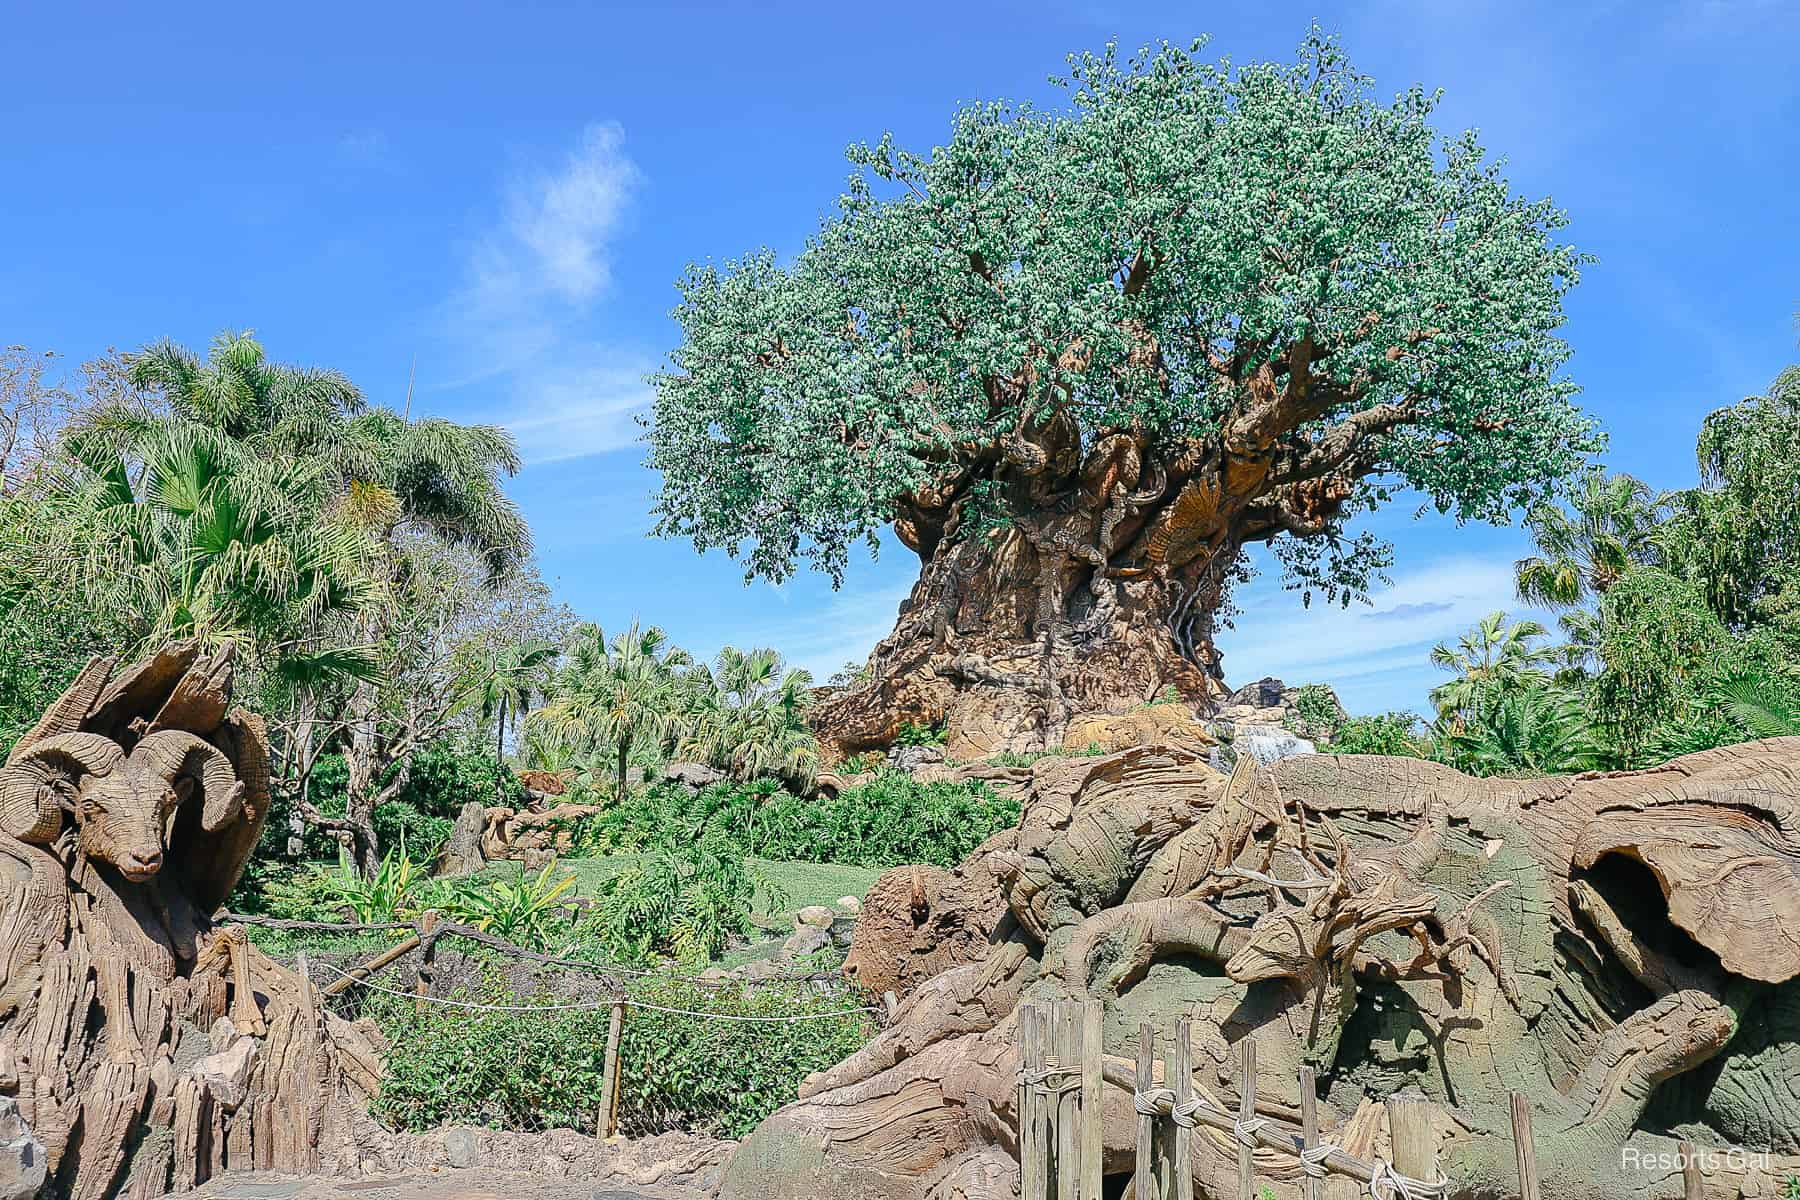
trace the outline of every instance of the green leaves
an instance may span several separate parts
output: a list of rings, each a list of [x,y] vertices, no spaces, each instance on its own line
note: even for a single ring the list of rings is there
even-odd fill
[[[790,264],[764,250],[721,266],[692,266],[679,282],[682,341],[656,386],[650,462],[663,476],[656,531],[745,557],[747,573],[781,580],[803,559],[839,580],[851,545],[894,518],[897,501],[940,477],[964,488],[991,476],[1009,437],[1054,413],[1078,422],[1086,442],[1102,429],[1142,429],[1161,448],[1211,436],[1254,405],[1258,367],[1284,372],[1302,356],[1315,382],[1275,431],[1318,441],[1349,418],[1388,406],[1399,416],[1359,448],[1351,474],[1411,485],[1460,518],[1499,519],[1578,466],[1599,441],[1563,376],[1562,303],[1586,259],[1555,239],[1566,219],[1550,202],[1515,196],[1472,132],[1440,139],[1430,125],[1437,97],[1415,89],[1382,104],[1332,40],[1314,30],[1293,64],[1214,65],[1169,44],[1122,62],[1113,49],[1072,59],[1065,109],[979,102],[955,114],[948,138],[927,156],[898,149],[890,136],[848,151],[856,172],[833,215]]]

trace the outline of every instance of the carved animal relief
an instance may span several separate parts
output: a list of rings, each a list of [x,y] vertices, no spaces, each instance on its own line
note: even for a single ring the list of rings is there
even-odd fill
[[[939,973],[916,983],[890,1027],[859,1054],[820,1076],[745,1142],[727,1171],[726,1200],[841,1194],[880,1200],[1001,1200],[1017,1188],[1019,1005],[1100,999],[1109,1078],[1130,1078],[1139,1023],[1167,1030],[1189,1019],[1195,1092],[1233,1110],[1239,1043],[1256,1035],[1259,1111],[1296,1117],[1299,1067],[1315,1068],[1324,1138],[1365,1159],[1388,1151],[1381,1096],[1416,1088],[1446,1115],[1441,1157],[1452,1197],[1517,1195],[1508,1094],[1523,1093],[1532,1107],[1545,1197],[1680,1197],[1680,1170],[1620,1165],[1674,1163],[1677,1140],[1770,1152],[1766,1159],[1720,1156],[1707,1197],[1772,1196],[1800,1169],[1800,941],[1800,738],[1694,754],[1655,771],[1522,781],[1476,780],[1421,760],[1308,755],[1224,778],[1181,749],[1143,749],[1103,758],[1038,763],[1019,830],[985,845],[938,894],[931,921],[985,929],[946,949],[923,923],[879,922],[858,931],[857,962],[930,962]],[[1103,1098],[1105,1171],[1120,1189],[1134,1169],[1136,1115],[1129,1090],[1109,1084]],[[1225,1135],[1192,1139],[1197,1194],[1236,1195],[1238,1143]],[[1284,1200],[1301,1195],[1298,1162],[1258,1151],[1255,1174]],[[886,877],[876,893],[901,895],[902,874]]]

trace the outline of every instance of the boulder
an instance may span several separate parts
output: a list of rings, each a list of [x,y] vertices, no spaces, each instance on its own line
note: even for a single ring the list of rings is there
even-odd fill
[[[929,764],[935,764],[944,762],[946,755],[943,747],[936,745],[900,745],[890,748],[887,754],[887,762],[890,768],[911,773]]]
[[[705,764],[690,762],[669,763],[662,772],[663,778],[694,790],[698,791],[724,780],[725,776],[723,772]]]
[[[224,1050],[207,1055],[195,1062],[190,1072],[213,1097],[226,1112],[235,1111],[247,1095],[249,1078],[257,1060],[256,1041],[244,1036]]]
[[[851,895],[840,896],[836,902],[837,906],[847,911],[853,915],[860,913],[862,905],[858,897]]]
[[[44,1187],[47,1174],[47,1159],[45,1147],[39,1142],[20,1114],[15,1099],[0,1096],[0,1200],[32,1200]]]
[[[817,953],[832,946],[832,938],[828,929],[810,925],[803,925],[783,943],[783,953],[790,957],[798,957]]]
[[[1081,753],[1097,746],[1099,753],[1113,753],[1141,746],[1168,745],[1201,752],[1216,741],[1186,703],[1164,703],[1144,706],[1124,713],[1089,714],[1071,719],[1062,742],[1065,751]]]
[[[481,870],[487,861],[483,851],[484,834],[487,827],[487,807],[478,801],[470,801],[462,807],[438,860],[437,873],[446,876],[458,877],[473,874]]]
[[[821,905],[810,905],[800,909],[795,915],[796,927],[810,926],[829,929],[835,919],[835,915],[829,906]]]

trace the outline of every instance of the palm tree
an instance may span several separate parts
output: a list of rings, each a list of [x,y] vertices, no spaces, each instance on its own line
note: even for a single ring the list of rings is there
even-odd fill
[[[1584,474],[1568,512],[1552,503],[1535,505],[1524,520],[1539,553],[1517,560],[1515,571],[1518,598],[1524,602],[1556,608],[1572,608],[1604,593],[1629,570],[1652,561],[1657,523],[1654,496],[1647,484],[1626,473],[1607,474],[1597,468]]]
[[[495,762],[504,766],[504,743],[509,724],[509,710],[514,724],[528,716],[532,699],[547,685],[547,668],[557,656],[557,648],[544,639],[529,639],[521,643],[504,647],[480,670],[478,690],[470,693],[465,705],[479,705],[482,721],[495,720]],[[504,804],[505,784],[499,780],[497,787]]]
[[[1494,698],[1447,738],[1456,766],[1477,775],[1571,773],[1599,767],[1604,751],[1579,697],[1549,684],[1517,687]]]
[[[273,364],[248,332],[220,334],[204,359],[170,342],[157,343],[131,357],[128,373],[140,396],[87,415],[70,441],[112,488],[136,492],[144,478],[182,500],[182,473],[153,465],[164,441],[186,438],[202,453],[232,461],[240,486],[221,491],[238,509],[212,504],[194,515],[196,539],[226,562],[221,579],[285,582],[287,590],[275,594],[317,625],[332,609],[327,577],[305,569],[327,549],[358,545],[357,570],[328,576],[333,585],[364,598],[402,593],[409,568],[408,540],[419,534],[479,554],[490,582],[498,583],[530,555],[530,530],[499,482],[521,466],[511,436],[498,427],[410,419],[389,409],[369,406],[354,385],[337,372]],[[335,724],[349,768],[349,810],[341,823],[356,836],[358,865],[370,872],[380,863],[371,816],[379,780],[395,778],[417,746],[417,738],[386,736],[379,727],[390,722],[374,679],[358,679]],[[171,616],[164,624],[224,627],[244,608],[192,607],[207,596],[187,585],[197,560],[159,525],[134,520],[115,530],[115,540],[136,548],[140,557],[168,560],[150,599]],[[394,643],[398,617],[393,605],[364,602],[330,623],[346,644],[376,648]],[[288,558],[266,531],[272,521],[307,538]],[[283,482],[283,487],[256,486],[258,470]],[[108,586],[129,586],[131,581],[102,572]]]
[[[695,756],[742,779],[775,774],[798,781],[818,765],[818,748],[806,719],[811,705],[812,675],[803,669],[783,670],[780,654],[763,647],[745,652],[729,646],[722,649],[710,674],[698,669],[688,675],[700,685],[690,689],[692,701],[680,736],[680,753]]]
[[[1484,698],[1543,680],[1542,666],[1552,659],[1552,651],[1532,644],[1548,635],[1548,630],[1538,621],[1526,619],[1508,624],[1504,611],[1494,611],[1458,639],[1455,647],[1439,642],[1430,652],[1431,663],[1455,676],[1429,694],[1441,717],[1454,720],[1480,706]]]
[[[616,796],[626,796],[629,758],[634,750],[668,737],[679,715],[681,670],[692,665],[688,654],[669,643],[664,632],[656,627],[640,629],[635,621],[625,632],[609,640],[600,626],[590,623],[577,629],[565,654],[566,664],[556,679],[546,703],[529,717],[557,739],[586,752],[609,748],[614,759]]]
[[[1726,704],[1727,713],[1753,737],[1757,739],[1800,735],[1800,704],[1792,694],[1782,694],[1769,678],[1758,672],[1740,672],[1729,677],[1719,685],[1719,691]]]

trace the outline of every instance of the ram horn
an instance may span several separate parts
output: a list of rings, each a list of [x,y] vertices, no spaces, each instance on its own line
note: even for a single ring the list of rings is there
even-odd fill
[[[216,832],[238,816],[242,806],[243,788],[228,757],[212,744],[190,732],[167,730],[148,734],[140,740],[132,753],[133,762],[140,762],[170,784],[183,775],[198,776],[204,792],[201,825],[208,832]]]
[[[92,658],[61,696],[48,707],[34,727],[21,737],[13,747],[7,765],[14,765],[32,748],[51,738],[76,732],[108,681],[118,660],[112,657],[97,656]]]
[[[48,784],[48,773],[69,769],[71,774],[106,774],[124,758],[123,750],[112,740],[93,733],[69,733],[42,739],[0,770],[0,831],[27,843],[46,844],[55,839],[62,827],[62,812],[58,795]]]

